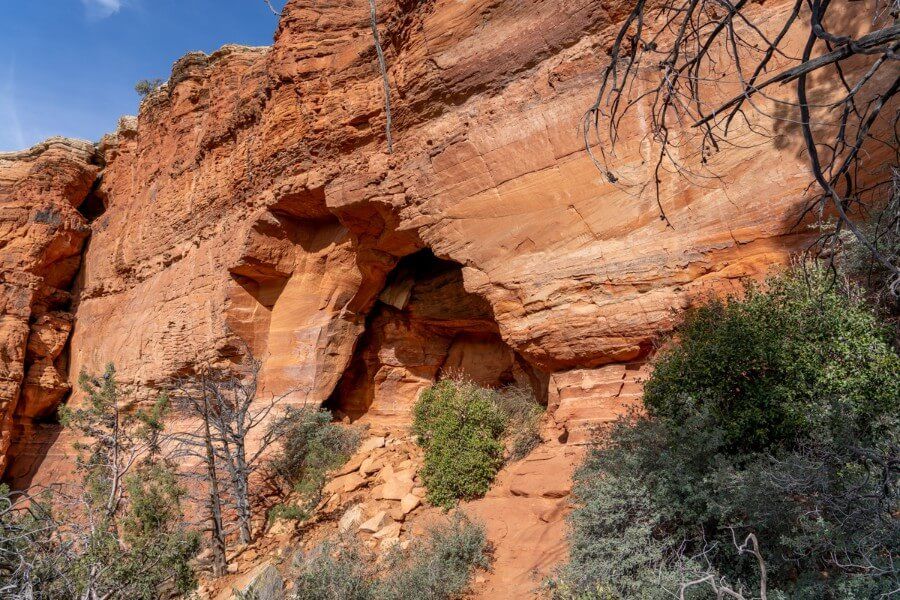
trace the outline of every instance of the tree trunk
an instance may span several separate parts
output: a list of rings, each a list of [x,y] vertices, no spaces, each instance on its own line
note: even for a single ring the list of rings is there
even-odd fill
[[[250,543],[252,539],[252,534],[251,521],[252,515],[250,507],[249,490],[249,468],[246,461],[244,442],[244,438],[241,437],[236,445],[235,451],[236,469],[237,478],[236,485],[236,500],[240,529],[240,538],[243,543]]]
[[[226,544],[222,519],[221,500],[216,466],[216,462],[209,422],[209,405],[204,393],[204,440],[206,448],[206,462],[210,487],[209,492],[209,506],[211,526],[213,565],[213,575],[219,577],[225,574],[227,568],[226,549]]]

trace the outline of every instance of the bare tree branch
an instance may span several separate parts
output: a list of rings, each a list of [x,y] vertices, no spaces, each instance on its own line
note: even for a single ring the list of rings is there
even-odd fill
[[[622,23],[609,51],[609,62],[601,74],[597,96],[583,117],[583,139],[589,158],[611,184],[635,190],[638,196],[652,188],[661,219],[670,227],[661,186],[665,173],[677,174],[697,183],[722,179],[709,161],[714,154],[732,149],[747,148],[795,132],[809,159],[813,185],[819,188],[804,216],[815,206],[822,215],[826,208],[839,219],[835,229],[821,241],[833,244],[844,227],[869,250],[873,258],[900,280],[900,256],[883,253],[856,222],[869,208],[883,204],[892,183],[892,168],[900,157],[896,103],[899,77],[896,70],[900,47],[900,2],[873,3],[869,32],[859,35],[828,30],[827,23],[843,26],[849,19],[828,0],[795,0],[787,11],[760,11],[757,4],[743,0],[662,0],[656,3],[634,0],[634,8]],[[616,147],[630,114],[647,127],[643,140],[649,143],[645,160],[651,164],[646,177],[616,167]],[[802,56],[791,56],[791,41],[807,39]],[[738,93],[722,98],[722,89],[737,88]],[[851,9],[862,23],[865,18],[855,5]]]
[[[378,31],[377,23],[376,0],[369,0],[370,10],[370,24],[383,84],[386,121],[386,134],[388,153],[392,153],[392,135],[391,126],[392,122],[391,111],[390,88],[385,57],[382,48]]]
[[[686,600],[686,594],[689,589],[700,586],[706,585],[711,588],[717,600],[721,600],[727,597],[736,600],[753,600],[749,597],[744,595],[744,591],[731,585],[722,577],[711,570],[694,579],[681,583],[679,590],[678,600]],[[759,600],[767,600],[767,572],[765,562],[760,551],[756,536],[752,533],[748,534],[743,543],[738,544],[733,527],[732,536],[734,545],[739,555],[750,554],[757,559],[759,571],[759,596],[755,597]]]
[[[199,429],[177,433],[178,455],[190,456],[203,465],[207,490],[207,513],[208,529],[211,533],[215,561],[223,568],[226,545],[223,509],[227,503],[235,513],[240,543],[249,543],[252,539],[253,501],[250,484],[251,478],[261,465],[261,460],[275,440],[275,432],[266,426],[272,412],[290,392],[265,400],[259,399],[257,393],[260,362],[252,357],[249,348],[245,348],[245,362],[238,372],[205,367],[196,375],[178,380],[171,385],[172,395],[192,416],[199,418]],[[228,493],[223,490],[223,482],[227,483]]]
[[[266,5],[273,14],[278,17],[281,17],[281,12],[275,9],[275,8],[271,2],[271,0],[263,0]]]

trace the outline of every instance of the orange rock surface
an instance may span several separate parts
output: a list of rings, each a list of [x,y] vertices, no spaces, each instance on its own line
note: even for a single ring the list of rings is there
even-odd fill
[[[699,188],[673,175],[663,183],[661,200],[672,226],[660,220],[655,200],[605,182],[584,153],[578,124],[594,93],[602,55],[623,8],[584,0],[381,2],[379,8],[393,96],[393,154],[387,153],[380,79],[364,0],[332,2],[287,4],[271,48],[225,47],[213,54],[190,53],[175,64],[170,80],[96,147],[58,141],[2,159],[5,237],[12,237],[1,259],[6,277],[51,277],[50,287],[73,292],[74,320],[23,297],[5,308],[4,415],[19,403],[28,418],[53,411],[81,370],[98,371],[113,360],[123,381],[146,393],[202,363],[228,363],[248,349],[263,360],[263,393],[288,395],[290,402],[326,402],[356,416],[366,411],[402,417],[426,383],[453,369],[494,384],[527,377],[543,398],[558,391],[547,382],[572,380],[568,372],[643,360],[656,337],[676,324],[679,312],[704,296],[732,291],[740,278],[759,277],[805,243],[805,235],[791,229],[809,179],[802,157],[771,143],[751,144],[714,158],[726,177]],[[419,306],[433,314],[416,316],[404,295],[429,285],[433,275],[403,276],[403,258],[425,252],[454,271],[453,293],[440,302],[441,288]],[[11,215],[36,210],[38,202],[63,204],[61,233],[52,236],[47,225]],[[638,138],[620,148],[623,169],[640,172],[651,169]],[[60,370],[57,342],[72,327],[68,368]],[[91,234],[75,289],[67,290],[86,234]],[[88,233],[85,219],[75,211],[95,182]],[[569,401],[568,418],[587,420],[599,409],[575,410]],[[453,317],[453,310],[476,302],[478,313]]]
[[[72,326],[70,285],[81,263],[82,246],[90,231],[86,219],[78,210],[89,194],[99,171],[93,144],[61,138],[53,138],[26,151],[0,154],[0,474],[7,465],[7,452],[14,438],[20,439],[29,435],[33,419],[50,415],[69,390],[67,356],[64,352]]]
[[[13,437],[11,478],[24,482],[53,480],[68,470],[69,444],[45,418],[66,398],[81,369],[97,372],[113,361],[122,382],[149,396],[174,375],[189,374],[203,363],[228,364],[248,350],[262,360],[262,394],[286,394],[289,402],[323,403],[350,416],[403,424],[420,390],[442,374],[457,372],[486,384],[527,383],[545,400],[563,448],[547,465],[571,456],[595,425],[638,403],[645,360],[656,338],[677,324],[680,312],[707,296],[735,291],[744,278],[759,278],[807,244],[807,233],[792,227],[804,204],[809,175],[803,156],[779,138],[759,140],[744,132],[746,144],[711,158],[722,178],[695,185],[671,174],[661,184],[661,201],[671,225],[660,220],[655,197],[605,182],[584,151],[580,118],[593,100],[604,55],[628,4],[577,0],[383,0],[377,5],[393,100],[393,154],[387,151],[381,78],[370,33],[367,0],[290,1],[285,8],[271,48],[225,47],[210,55],[192,53],[177,62],[168,83],[143,102],[138,118],[123,118],[117,131],[95,144],[55,139],[24,152],[0,155],[0,457],[2,472]],[[562,524],[555,496],[506,488],[480,505],[490,514],[520,511],[536,523],[516,537],[517,548],[552,538],[548,556],[557,557]],[[618,151],[623,171],[636,176],[653,172],[644,139],[648,125],[636,114]],[[529,565],[510,560],[485,588],[496,589]],[[513,473],[503,478],[539,486],[541,477]],[[776,15],[787,6],[768,2],[757,9]]]
[[[675,178],[665,183],[663,199],[672,227],[659,220],[653,198],[638,199],[602,180],[584,153],[577,125],[593,91],[599,64],[592,56],[604,46],[620,15],[593,2],[435,2],[417,6],[387,2],[381,5],[394,97],[394,154],[386,154],[380,81],[367,23],[367,2],[289,3],[271,49],[227,47],[210,56],[191,54],[177,63],[167,86],[144,102],[139,117],[99,144],[106,166],[98,188],[108,207],[94,222],[80,286],[70,374],[114,360],[126,381],[151,387],[204,361],[227,360],[241,351],[240,337],[263,359],[266,390],[318,403],[331,396],[375,307],[387,277],[401,258],[424,248],[459,266],[464,290],[486,301],[501,341],[531,366],[546,374],[638,359],[698,296],[732,290],[736,279],[759,276],[803,243],[803,236],[788,231],[809,179],[802,159],[763,144],[721,157],[730,179],[699,189]],[[637,168],[644,162],[638,149],[626,146]]]

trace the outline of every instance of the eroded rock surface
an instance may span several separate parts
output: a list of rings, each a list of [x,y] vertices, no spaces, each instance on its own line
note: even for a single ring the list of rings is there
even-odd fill
[[[660,220],[655,197],[605,182],[585,154],[578,124],[593,99],[604,53],[627,6],[584,0],[380,1],[379,16],[393,94],[393,154],[386,153],[382,91],[365,0],[292,1],[286,6],[271,48],[227,46],[211,55],[191,53],[176,64],[169,82],[97,146],[103,171],[89,202],[90,236],[74,298],[76,320],[68,325],[54,302],[33,315],[31,296],[7,302],[5,326],[6,408],[25,380],[26,414],[43,415],[66,394],[81,368],[96,372],[113,360],[124,383],[150,394],[172,377],[207,363],[228,364],[249,350],[262,360],[263,394],[285,394],[292,403],[335,401],[349,412],[402,420],[423,386],[454,368],[492,385],[527,378],[578,431],[632,402],[637,392],[631,388],[606,397],[613,368],[642,364],[658,335],[672,329],[681,311],[707,296],[736,290],[741,279],[760,277],[806,243],[806,233],[794,228],[809,180],[803,157],[777,139],[756,139],[744,131],[747,143],[709,160],[723,176],[699,187],[672,175],[661,182],[661,198],[670,224]],[[74,210],[98,176],[91,159],[56,158],[52,182],[16,198],[59,197],[66,208],[49,272],[42,275],[53,289],[63,289],[74,271],[87,222]],[[34,222],[27,236],[16,218],[16,244],[3,247],[16,274],[44,270],[17,256],[40,255],[47,224]],[[626,173],[647,174],[653,170],[641,138],[648,126],[636,116],[618,152]],[[423,251],[454,267],[452,283],[437,270],[410,281],[399,275],[405,261]],[[71,324],[71,357],[50,351]],[[33,321],[37,328],[31,361],[24,357]],[[21,181],[27,168],[6,166],[17,174],[0,181]],[[778,2],[758,8],[777,15],[787,8]],[[58,442],[49,454],[62,461],[67,451]],[[610,402],[591,408],[593,391]]]
[[[239,350],[229,337],[238,333],[263,357],[272,390],[296,389],[299,398],[322,402],[344,370],[368,313],[398,259],[424,247],[461,265],[465,288],[489,301],[503,341],[536,366],[551,372],[631,360],[646,354],[651,337],[672,326],[679,310],[704,293],[727,291],[738,277],[759,275],[801,242],[787,231],[808,179],[801,160],[786,156],[773,164],[766,145],[728,154],[730,180],[699,191],[673,179],[664,191],[671,227],[660,221],[652,198],[637,200],[601,179],[583,151],[577,125],[594,87],[598,64],[592,57],[618,19],[615,12],[589,1],[382,4],[395,95],[394,155],[385,154],[380,84],[367,24],[367,3],[357,2],[289,3],[272,49],[226,48],[211,56],[191,55],[179,62],[167,87],[146,101],[134,129],[124,129],[100,145],[109,164],[100,187],[110,206],[93,227],[74,345],[74,365],[92,368],[115,356],[123,376],[135,382],[154,384],[200,360],[222,358]]]
[[[0,474],[7,465],[6,453],[14,439],[28,438],[33,419],[49,416],[69,390],[66,346],[73,323],[70,287],[81,262],[82,246],[90,231],[87,220],[78,210],[89,194],[99,171],[92,143],[55,137],[26,151],[0,154]]]

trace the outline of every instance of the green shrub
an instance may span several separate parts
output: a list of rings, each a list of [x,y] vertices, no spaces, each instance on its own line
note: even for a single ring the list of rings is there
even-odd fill
[[[485,568],[489,566],[486,553],[487,543],[484,527],[471,521],[458,512],[451,519],[449,523],[432,527],[424,539],[416,540],[407,550],[396,552],[391,558],[392,567],[379,586],[378,600],[421,600],[450,599],[460,597],[466,589],[475,567]]]
[[[651,415],[674,423],[703,411],[723,434],[722,447],[733,452],[760,451],[794,443],[803,438],[822,438],[842,429],[870,440],[884,434],[878,416],[897,411],[900,386],[897,355],[890,346],[886,330],[860,300],[841,293],[823,270],[813,269],[807,273],[773,278],[766,292],[751,287],[742,301],[713,302],[690,315],[678,332],[678,343],[658,357],[652,377],[645,387],[644,403]]]
[[[293,599],[299,600],[453,600],[462,597],[476,568],[488,567],[486,534],[483,527],[460,514],[455,514],[447,524],[433,526],[424,537],[416,540],[405,550],[394,550],[380,567],[384,572],[380,578],[376,572],[376,559],[352,538],[326,542],[304,556],[298,556],[294,561],[295,584]]]
[[[19,493],[11,492],[7,484],[0,484],[0,597],[12,600],[29,600],[33,598],[59,598],[67,591],[59,581],[59,573],[65,573],[69,567],[70,554],[64,550],[60,550],[50,509],[45,502],[46,494],[41,498],[30,498]]]
[[[900,277],[872,254],[871,250],[850,232],[846,231],[844,235],[843,251],[839,256],[838,264],[842,273],[864,287],[875,306],[896,326],[900,326]],[[900,171],[894,166],[891,192],[885,203],[871,212],[864,221],[858,224],[862,233],[877,249],[880,254],[895,266],[900,265]],[[896,332],[900,337],[900,328]]]
[[[899,587],[900,573],[891,558],[900,554],[900,524],[894,515],[900,500],[896,483],[900,453],[900,358],[887,344],[879,324],[859,301],[842,295],[820,271],[780,276],[770,282],[769,291],[750,290],[744,299],[712,304],[688,318],[673,347],[661,355],[647,387],[648,414],[633,414],[610,427],[601,445],[594,447],[576,473],[573,494],[576,506],[570,518],[570,560],[550,586],[555,598],[672,598],[684,581],[708,574],[758,596],[759,572],[754,558],[738,554],[733,540],[755,533],[768,569],[769,599],[871,599]],[[709,588],[693,587],[686,597],[712,598]]]
[[[136,93],[140,96],[142,100],[146,98],[161,87],[165,82],[161,79],[144,79],[137,82],[134,88]]]
[[[178,483],[173,467],[162,462],[152,464],[142,465],[137,472],[127,477],[125,483],[130,503],[122,521],[121,536],[130,551],[116,561],[119,581],[127,581],[133,589],[131,598],[157,598],[160,584],[170,584],[180,592],[191,591],[197,582],[190,562],[200,549],[200,538],[198,533],[184,528],[181,508],[187,491]],[[156,568],[148,568],[148,565],[161,565]]]
[[[295,576],[293,598],[297,600],[369,600],[374,598],[375,584],[371,568],[372,560],[354,543],[345,541],[341,543],[327,542],[317,547],[306,556],[298,556],[294,563]]]
[[[302,505],[280,505],[270,513],[270,518],[305,518],[320,499],[327,472],[343,464],[359,445],[360,435],[358,431],[332,422],[331,415],[327,410],[304,407],[290,407],[272,426],[280,445],[278,449],[270,458],[268,464],[269,478],[285,492],[297,492],[302,498]]]
[[[449,508],[459,500],[472,499],[484,494],[503,462],[505,448],[511,460],[521,459],[533,450],[541,441],[539,429],[543,408],[535,399],[531,390],[523,386],[513,386],[497,390],[481,387],[467,381],[448,379],[439,382],[424,391],[414,410],[413,432],[417,435],[420,445],[425,448],[425,465],[422,476],[428,489],[428,498],[433,504]]]
[[[479,497],[487,491],[494,476],[503,463],[503,436],[507,422],[505,416],[495,401],[495,392],[464,381],[442,380],[424,391],[414,409],[413,430],[425,452],[424,465],[421,474],[428,490],[428,500],[435,505],[450,508],[458,501]]]
[[[278,503],[271,508],[268,513],[268,517],[269,521],[274,521],[279,519],[290,520],[306,520],[311,516],[310,512],[306,506],[301,506],[297,504],[287,503]]]
[[[21,512],[9,504],[9,497],[0,490],[0,513],[4,506],[15,510],[0,516],[0,548],[21,564],[30,565],[25,572],[8,569],[0,558],[0,571],[9,570],[17,588],[11,593],[0,578],[1,597],[17,600],[87,597],[138,600],[149,600],[177,592],[186,593],[196,585],[191,561],[199,548],[199,535],[186,527],[182,508],[186,492],[178,483],[174,463],[161,454],[164,415],[169,403],[163,396],[150,408],[127,412],[119,409],[129,401],[116,379],[112,364],[100,378],[82,374],[80,382],[87,397],[79,408],[63,407],[60,420],[76,437],[76,468],[71,484],[50,489],[36,502],[24,506]],[[3,547],[9,530],[20,532],[16,546]]]

